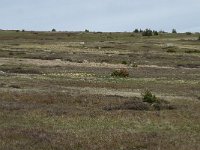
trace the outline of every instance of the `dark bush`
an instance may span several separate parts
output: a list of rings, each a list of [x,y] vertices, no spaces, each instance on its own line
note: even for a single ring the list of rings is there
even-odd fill
[[[128,63],[126,61],[122,61],[122,64],[127,65]]]
[[[110,75],[113,77],[128,77],[129,75],[129,73],[127,69],[119,69],[121,70],[116,70]]]
[[[10,57],[11,56],[15,54],[13,52],[9,52]]]
[[[159,33],[167,33],[165,31],[161,30],[160,29]]]
[[[89,33],[89,30],[87,29],[84,30],[86,31],[84,32]]]
[[[140,30],[136,29],[135,28],[134,33],[139,33],[139,31]]]
[[[18,85],[10,85],[9,87],[17,89],[20,89],[20,86]]]
[[[170,53],[174,53],[177,52],[173,49],[168,49],[167,52]]]

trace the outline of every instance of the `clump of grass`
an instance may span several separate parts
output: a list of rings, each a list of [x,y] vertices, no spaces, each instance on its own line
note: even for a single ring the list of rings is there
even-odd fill
[[[110,75],[113,77],[129,77],[129,73],[127,69],[121,69],[113,71],[114,72]]]
[[[152,36],[153,35],[153,31],[149,29],[146,29],[146,30],[142,32],[142,36]]]

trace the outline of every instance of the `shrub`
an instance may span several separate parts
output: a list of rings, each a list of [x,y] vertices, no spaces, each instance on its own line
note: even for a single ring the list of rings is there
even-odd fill
[[[160,29],[159,33],[167,33],[165,31],[161,30]]]
[[[200,41],[200,35],[198,38],[198,41]]]
[[[17,89],[20,89],[20,86],[18,85],[10,85],[9,87]]]
[[[157,102],[157,100],[156,96],[151,93],[151,91],[147,90],[142,94],[143,98],[143,102],[152,103],[150,104]]]
[[[177,52],[173,49],[169,49],[168,48],[167,53],[174,53]]]
[[[176,29],[172,29],[172,33],[177,33]]]
[[[192,35],[192,33],[190,32],[186,32],[186,35]]]
[[[129,73],[127,69],[121,69],[113,71],[114,72],[110,75],[113,77],[128,77],[129,75]]]
[[[56,29],[52,29],[52,32],[56,32]]]
[[[153,31],[153,33],[156,37],[158,34],[158,32],[157,31]]]
[[[9,52],[10,57],[11,56],[15,54],[13,52]]]
[[[122,61],[122,64],[127,65],[128,63],[126,61]]]
[[[147,29],[141,33],[143,34],[141,35],[146,36],[152,36],[153,34],[152,30],[148,29]]]

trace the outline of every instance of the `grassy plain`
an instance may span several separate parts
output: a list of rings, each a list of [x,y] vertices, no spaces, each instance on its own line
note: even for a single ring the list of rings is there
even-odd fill
[[[28,149],[32,150],[81,149],[146,150],[200,150],[200,41],[197,40],[199,36],[198,34],[187,35],[185,34],[161,34],[157,36],[148,37],[144,37],[140,34],[128,33],[103,33],[99,32],[95,33],[73,32],[30,32],[0,31],[0,149],[4,150],[13,150]],[[141,94],[145,89],[149,89],[158,97],[166,101],[176,109],[146,110],[140,105],[142,101]],[[113,70],[123,68],[128,70],[130,76],[126,78],[116,78],[111,76]],[[107,109],[115,107],[119,109]]]

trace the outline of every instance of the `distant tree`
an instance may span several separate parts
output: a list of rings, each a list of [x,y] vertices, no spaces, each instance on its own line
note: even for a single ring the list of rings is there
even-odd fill
[[[158,34],[158,32],[154,30],[153,33],[156,37]]]
[[[186,35],[192,35],[192,33],[190,32],[186,32]]]
[[[139,33],[139,31],[140,30],[136,29],[135,28],[134,33]]]
[[[89,30],[87,29],[84,30],[86,31],[84,32],[89,33]]]
[[[153,34],[152,30],[148,29],[147,29],[143,31],[142,34],[144,36],[152,36]]]
[[[141,28],[139,32],[142,33],[143,31]]]
[[[25,32],[24,28],[23,30],[22,28],[22,32]]]
[[[55,30],[53,27],[52,32],[56,32],[56,28]]]
[[[172,29],[172,33],[176,33],[175,34],[177,33],[176,29]]]
[[[165,31],[161,30],[160,29],[159,33],[167,33]]]

